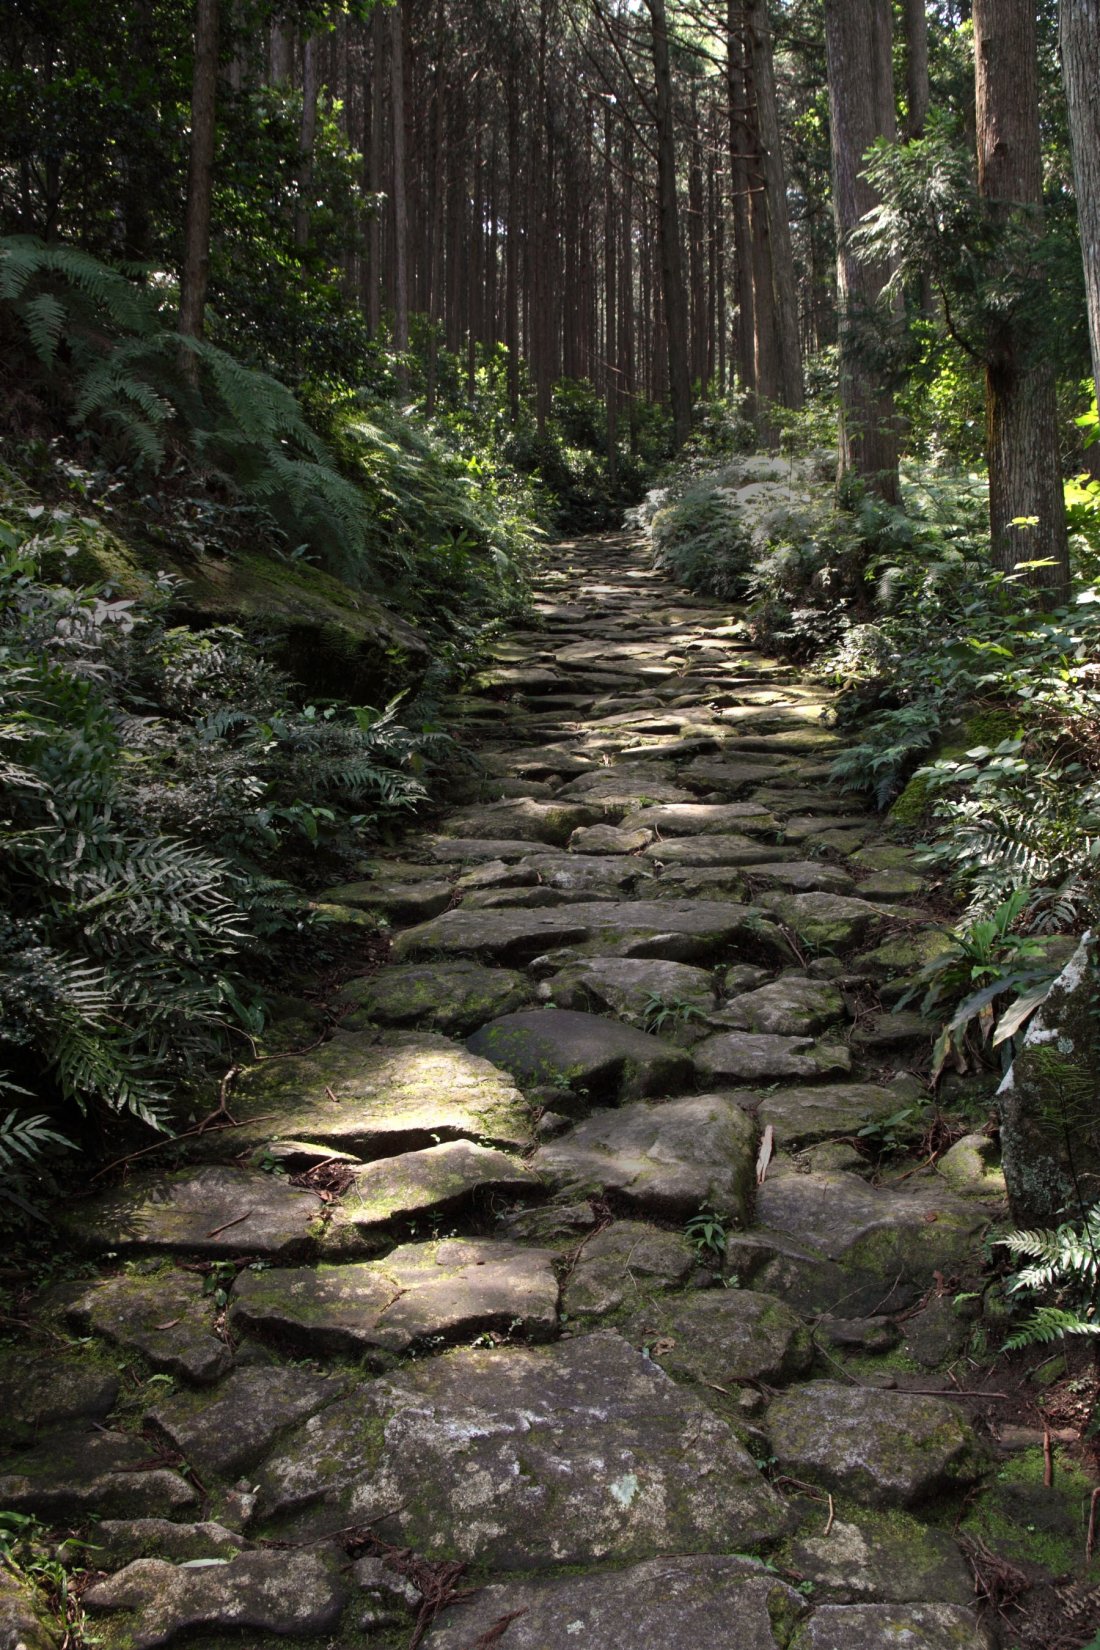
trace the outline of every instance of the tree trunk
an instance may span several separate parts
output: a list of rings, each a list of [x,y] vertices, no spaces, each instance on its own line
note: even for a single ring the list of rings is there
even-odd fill
[[[778,399],[788,408],[801,408],[804,394],[799,314],[790,223],[787,200],[787,181],[782,149],[771,34],[766,0],[748,0],[746,7],[746,37],[751,80],[756,102],[756,123],[759,139],[768,228],[771,299],[774,307],[778,368]]]
[[[905,21],[907,86],[906,137],[910,141],[923,135],[930,99],[929,68],[929,38],[926,0],[904,0]]]
[[[407,200],[403,0],[398,0],[390,13],[391,54],[391,105],[392,125],[394,256],[394,327],[393,346],[399,357],[396,373],[398,385],[403,395],[409,391],[408,365],[405,359],[409,343],[408,207]]]
[[[310,36],[303,45],[302,111],[299,138],[299,163],[298,196],[295,212],[294,239],[296,248],[301,251],[306,249],[309,242],[311,217],[309,199],[312,183],[313,157],[318,121],[319,76],[318,39]]]
[[[1059,460],[1055,384],[1052,366],[1035,356],[1027,328],[1009,315],[994,328],[989,339],[986,394],[991,536],[995,564],[1009,573],[1022,561],[1049,560],[1053,565],[1034,570],[1030,580],[1056,598],[1068,588],[1068,556],[1063,491]],[[1015,221],[1039,234],[1042,218],[1042,157],[1038,106],[1036,21],[1033,0],[973,0],[979,190],[996,217],[1006,224]]]
[[[853,255],[852,236],[864,216],[878,201],[863,175],[864,155],[878,137],[894,138],[896,127],[892,72],[892,8],[889,0],[826,0],[825,13],[836,229],[840,360],[840,440],[838,482],[857,476],[888,502],[898,502],[898,437],[892,393],[879,385],[861,347],[861,332],[873,324],[875,306],[889,273],[884,266],[859,260]]]
[[[385,38],[385,14],[379,5],[371,18],[372,49],[371,56],[371,81],[369,89],[370,131],[368,150],[368,188],[374,198],[368,228],[367,263],[367,320],[371,339],[377,339],[380,332],[382,283],[382,241],[383,147],[385,108],[384,88]]]
[[[1083,257],[1089,318],[1093,373],[1098,397],[1100,393],[1100,92],[1100,0],[1061,0],[1060,34]]]
[[[203,335],[206,295],[209,275],[212,192],[216,129],[216,100],[219,46],[218,0],[197,0],[195,16],[194,59],[191,110],[191,129],[179,321],[179,332],[197,339]]]
[[[750,184],[745,119],[747,100],[743,4],[728,0],[726,32],[727,58],[726,70],[734,239],[734,290],[737,310],[735,355],[740,391],[747,397],[749,413],[755,413],[756,379],[756,328],[752,246],[749,207]]]
[[[673,95],[668,30],[665,0],[645,0],[652,21],[652,44],[656,97],[659,218],[658,223],[662,276],[669,389],[676,449],[681,448],[691,435],[692,403],[688,348],[688,303],[683,270],[678,201]]]

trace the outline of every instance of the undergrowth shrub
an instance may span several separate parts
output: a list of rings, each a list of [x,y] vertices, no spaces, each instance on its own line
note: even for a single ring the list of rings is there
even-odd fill
[[[214,1060],[225,1063],[234,1038],[253,1037],[263,1025],[263,981],[278,974],[281,944],[301,946],[307,905],[286,879],[315,885],[349,862],[387,821],[422,801],[430,761],[448,742],[431,727],[403,725],[397,708],[309,706],[245,637],[227,627],[194,634],[167,624],[167,591],[144,602],[119,601],[110,590],[69,586],[47,569],[64,568],[97,525],[11,497],[0,530],[0,785],[0,1100],[13,1114],[0,1124],[0,1184],[24,1199],[27,1164],[89,1114],[127,1113],[159,1128],[171,1124],[173,1100]]]

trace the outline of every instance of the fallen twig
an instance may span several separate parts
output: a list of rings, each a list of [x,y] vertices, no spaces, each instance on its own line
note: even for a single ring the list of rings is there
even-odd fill
[[[513,1622],[528,1613],[528,1608],[521,1608],[502,1617],[474,1641],[469,1650],[488,1650],[502,1639],[505,1633]]]
[[[835,1514],[835,1506],[831,1492],[828,1497],[828,1518],[823,1532],[823,1536],[827,1537],[830,1533],[833,1526]]]
[[[205,1233],[205,1238],[214,1238],[225,1231],[242,1223],[248,1219],[256,1212],[253,1208],[243,1214]]]
[[[110,1162],[89,1178],[88,1185],[114,1170],[165,1147],[193,1137],[206,1131],[205,1126],[208,1120],[176,1135],[167,1135],[147,1146]],[[270,1113],[244,1119],[239,1122],[226,1122],[213,1132],[224,1132],[230,1129],[243,1127],[274,1119],[278,1114]]]

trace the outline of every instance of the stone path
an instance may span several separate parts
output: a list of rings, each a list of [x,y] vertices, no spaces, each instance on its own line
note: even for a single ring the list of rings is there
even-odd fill
[[[969,1274],[997,1186],[976,1144],[894,1188],[876,1186],[851,1137],[915,1102],[929,1028],[882,1010],[936,942],[909,856],[827,781],[836,742],[823,694],[751,650],[736,619],[661,582],[624,538],[563,545],[542,580],[533,628],[509,636],[465,705],[464,731],[490,777],[438,825],[323,897],[392,925],[391,966],[347,988],[345,1018],[329,1042],[254,1066],[232,1097],[238,1129],[205,1135],[183,1168],[143,1170],[70,1211],[70,1235],[100,1260],[101,1276],[67,1290],[63,1315],[85,1346],[12,1371],[0,1505],[57,1520],[90,1519],[100,1580],[83,1601],[106,1645],[141,1649],[200,1634],[201,1644],[409,1645],[425,1598],[465,1566],[476,1594],[442,1609],[426,1628],[428,1650],[883,1650],[975,1650],[988,1644],[951,1530],[960,1498],[991,1466],[961,1403],[924,1394],[965,1333],[948,1305]],[[118,1349],[147,1377],[119,1391]],[[758,1186],[760,1141],[774,1152]]]

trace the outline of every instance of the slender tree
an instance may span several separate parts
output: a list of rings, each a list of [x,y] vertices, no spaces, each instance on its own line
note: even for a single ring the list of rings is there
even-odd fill
[[[409,344],[409,219],[407,195],[405,98],[404,0],[397,0],[390,14],[391,111],[392,125],[392,193],[394,260],[394,347],[400,357],[407,353]],[[399,387],[406,393],[408,388],[408,368],[400,361],[397,371]]]
[[[861,220],[878,202],[863,172],[864,156],[878,137],[894,138],[896,129],[892,68],[892,8],[889,0],[826,0],[825,13],[833,169],[833,201],[837,235],[837,278],[839,317],[841,415],[839,476],[857,475],[890,503],[898,500],[898,430],[891,392],[883,387],[866,358],[865,340],[889,270],[856,255],[851,239]]]
[[[1087,296],[1093,373],[1098,395],[1100,395],[1100,0],[1060,0],[1060,36]]]
[[[650,16],[655,94],[658,185],[658,223],[665,321],[664,332],[671,409],[676,447],[683,447],[692,432],[692,404],[689,361],[688,298],[684,279],[677,181],[677,168],[671,59],[667,11],[664,0],[645,0]]]
[[[1068,551],[1058,446],[1055,384],[1052,366],[1034,350],[1030,329],[1010,310],[991,326],[986,379],[987,439],[992,547],[996,563],[1009,573],[1021,562],[1047,561],[1032,579],[1055,597],[1068,586]],[[1039,123],[1036,20],[1033,0],[973,0],[979,189],[1004,237],[1006,258],[1018,266],[1029,237],[1038,235],[1042,222],[1042,155]]]
[[[196,0],[190,141],[179,319],[180,333],[197,338],[202,337],[209,275],[211,216],[216,129],[216,102],[219,49],[219,23],[218,0]]]

